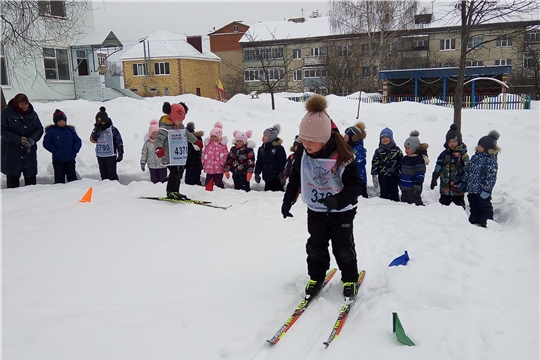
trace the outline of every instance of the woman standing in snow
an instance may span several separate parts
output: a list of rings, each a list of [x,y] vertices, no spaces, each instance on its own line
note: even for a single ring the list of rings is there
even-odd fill
[[[37,143],[43,135],[44,130],[39,118],[28,98],[25,94],[20,93],[8,102],[7,106],[1,113],[1,172],[6,175],[6,184],[7,188],[14,188],[19,187],[19,179],[22,173],[24,177],[24,185],[35,185],[38,171],[37,162]]]

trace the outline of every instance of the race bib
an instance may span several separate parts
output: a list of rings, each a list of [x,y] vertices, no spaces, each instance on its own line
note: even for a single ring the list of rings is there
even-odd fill
[[[113,137],[112,128],[108,128],[100,132],[100,135],[96,143],[96,149],[95,149],[97,157],[109,157],[115,155],[114,147],[113,142]]]
[[[184,129],[179,129],[177,130],[168,130],[169,157],[169,164],[177,166],[184,166],[186,163],[188,155],[188,143],[186,134]]]

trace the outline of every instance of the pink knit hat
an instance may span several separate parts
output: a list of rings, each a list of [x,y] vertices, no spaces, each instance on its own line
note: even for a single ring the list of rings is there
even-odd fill
[[[223,127],[222,125],[219,121],[215,123],[214,127],[210,132],[210,136],[216,136],[221,140],[223,135],[223,131],[222,129]]]
[[[235,138],[235,142],[239,140],[243,142],[245,144],[247,144],[248,140],[248,138],[250,138],[252,134],[252,133],[251,129],[244,133],[236,130],[233,132],[234,140]]]
[[[148,135],[149,137],[155,132],[159,130],[159,124],[158,120],[154,119],[150,121],[150,127],[149,125]]]
[[[323,143],[326,144],[329,140],[331,136],[332,126],[332,121],[326,112],[327,102],[323,96],[315,94],[309,97],[305,106],[308,112],[303,118],[299,127],[299,137],[304,140]]]

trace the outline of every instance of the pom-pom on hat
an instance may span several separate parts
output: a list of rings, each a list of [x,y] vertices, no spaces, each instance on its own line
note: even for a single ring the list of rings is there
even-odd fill
[[[387,128],[382,129],[380,133],[380,138],[387,136],[393,141],[393,132],[390,128],[386,127]]]
[[[159,131],[159,124],[158,120],[154,119],[150,121],[150,127],[149,125],[148,135],[149,137],[155,132]]]
[[[413,152],[414,153],[416,153],[417,148],[420,146],[419,133],[416,129],[410,132],[410,137],[405,140],[404,145],[405,147],[409,147]]]
[[[241,141],[245,144],[247,144],[248,140],[248,138],[250,138],[252,134],[252,132],[253,131],[249,130],[245,132],[246,133],[235,130],[233,133],[233,134],[235,141]]]
[[[263,135],[266,135],[268,139],[268,142],[271,142],[277,139],[279,134],[281,130],[281,126],[278,124],[277,124],[272,127],[268,128],[265,131],[264,129]]]
[[[95,117],[97,123],[98,122],[103,121],[107,122],[109,118],[107,113],[106,112],[106,108],[102,106],[102,107],[99,108],[100,111],[97,113]]]
[[[360,122],[355,125],[349,127],[345,130],[345,134],[349,136],[349,142],[354,143],[364,139],[366,136],[365,128],[365,124],[362,122]]]
[[[57,122],[62,120],[66,122],[67,122],[67,117],[64,112],[58,109],[56,109],[53,115],[53,120],[54,124],[57,124]]]
[[[304,140],[323,143],[325,144],[330,140],[332,129],[332,121],[326,112],[327,102],[323,95],[311,95],[306,102],[305,106],[308,113],[303,118],[299,127],[299,137]]]
[[[456,124],[451,124],[450,128],[446,135],[446,141],[445,146],[447,146],[450,139],[454,139],[457,140],[459,145],[463,144],[462,143],[462,135],[460,131],[458,129]]]
[[[496,130],[491,130],[488,135],[483,137],[479,139],[478,145],[482,146],[484,149],[486,151],[497,148],[497,140],[499,139],[500,135]]]
[[[210,132],[210,136],[215,136],[219,139],[221,140],[223,136],[223,124],[222,126],[221,122],[217,121],[214,126],[214,127]]]

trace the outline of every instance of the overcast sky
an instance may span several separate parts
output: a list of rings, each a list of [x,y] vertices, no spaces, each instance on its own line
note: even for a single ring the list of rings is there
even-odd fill
[[[108,31],[112,30],[124,45],[124,48],[128,48],[137,43],[140,38],[144,37],[157,30],[168,30],[187,35],[206,35],[214,30],[224,26],[233,21],[243,21],[247,26],[262,21],[271,21],[302,17],[302,8],[304,17],[309,17],[313,11],[318,10],[322,16],[328,15],[328,1],[277,1],[271,2],[255,1],[233,2],[227,1],[205,2],[172,1],[164,2],[124,1],[94,1],[94,20],[96,32],[99,29]]]

